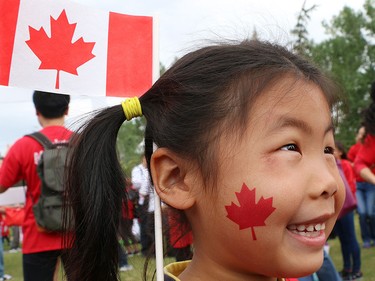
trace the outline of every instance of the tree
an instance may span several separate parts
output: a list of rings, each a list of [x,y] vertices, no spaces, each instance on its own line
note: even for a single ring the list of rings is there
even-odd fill
[[[374,0],[366,0],[364,7],[364,12],[354,10],[348,7],[344,7],[337,15],[333,17],[329,23],[325,22],[323,24],[328,38],[317,44],[309,38],[307,26],[310,19],[310,14],[316,7],[315,5],[310,8],[306,9],[304,4],[298,17],[296,27],[290,32],[297,37],[293,43],[295,51],[310,58],[328,73],[331,74],[341,87],[343,94],[344,100],[337,105],[338,119],[336,137],[348,147],[353,144],[356,133],[361,124],[362,118],[361,114],[363,110],[369,103],[369,89],[371,84],[375,79],[375,48],[373,40],[375,33],[375,15]]]
[[[294,42],[293,43],[293,47],[294,51],[300,54],[307,56],[311,56],[311,49],[313,42],[313,41],[308,38],[308,34],[307,25],[311,18],[310,17],[310,13],[316,9],[317,7],[318,6],[314,5],[309,8],[306,8],[306,1],[304,1],[303,5],[299,14],[297,18],[297,22],[295,26],[291,31],[291,34],[295,36],[296,38]]]
[[[345,99],[345,103],[339,104],[339,121],[337,133],[337,138],[344,143],[347,147],[353,143],[355,135],[362,121],[361,114],[363,110],[369,103],[369,88],[374,78],[374,47],[370,39],[375,33],[369,27],[373,26],[374,18],[374,10],[372,1],[367,1],[364,6],[367,16],[360,11],[355,11],[348,7],[344,7],[343,10],[328,23],[324,23],[328,38],[320,43],[312,46],[311,53],[313,60],[326,70],[329,71],[342,87]]]

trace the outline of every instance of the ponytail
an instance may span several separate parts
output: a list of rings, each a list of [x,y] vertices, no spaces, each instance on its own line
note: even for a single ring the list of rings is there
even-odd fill
[[[64,237],[64,244],[67,249],[67,259],[65,263],[66,276],[69,281],[96,280],[107,281],[120,280],[118,270],[118,226],[123,204],[127,202],[127,195],[125,189],[125,177],[117,157],[116,142],[118,132],[125,119],[123,108],[119,105],[99,111],[89,123],[82,126],[78,131],[71,143],[72,147],[68,162],[68,168],[66,176],[66,182],[67,206],[71,205],[71,209],[66,208],[66,212],[72,212],[65,216],[65,228],[74,230]],[[74,220],[66,220],[70,215]]]

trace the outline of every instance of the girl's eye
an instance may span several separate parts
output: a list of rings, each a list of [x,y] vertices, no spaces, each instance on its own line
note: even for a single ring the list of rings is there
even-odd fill
[[[299,152],[299,149],[297,145],[295,144],[288,144],[283,146],[282,145],[281,150],[288,151],[294,151]]]
[[[324,149],[324,153],[327,154],[334,154],[335,149],[332,147],[327,147]]]

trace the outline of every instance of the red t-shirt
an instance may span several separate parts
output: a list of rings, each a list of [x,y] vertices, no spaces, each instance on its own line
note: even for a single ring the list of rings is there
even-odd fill
[[[364,181],[362,177],[354,170],[354,162],[357,155],[360,149],[363,144],[360,142],[358,142],[356,143],[350,147],[349,152],[348,150],[347,156],[348,160],[352,162],[353,164],[353,169],[355,177],[356,182],[362,182]]]
[[[355,158],[359,151],[361,146],[362,146],[362,143],[360,142],[358,142],[356,143],[350,147],[350,148],[347,154],[347,157],[349,161],[354,162]]]
[[[9,228],[7,224],[5,222],[2,214],[0,214],[0,219],[1,235],[3,237],[8,237],[9,235]]]
[[[355,196],[356,190],[356,177],[353,168],[352,164],[350,161],[343,159],[341,159],[341,161],[342,169],[347,181],[354,196]]]
[[[122,216],[124,219],[128,219],[130,220],[134,219],[134,205],[132,201],[131,200],[127,200],[127,209],[124,203],[122,207]]]
[[[167,209],[168,221],[169,225],[170,243],[173,248],[184,248],[193,243],[193,237],[192,232],[189,225],[183,224],[179,221],[179,217],[175,210],[169,209]]]
[[[374,173],[375,171],[374,167],[375,163],[375,136],[368,134],[365,139],[363,145],[361,145],[354,162],[354,169],[357,176],[357,181],[362,182],[360,181],[364,181],[359,175],[361,170],[366,167],[370,168]]]
[[[40,232],[37,227],[32,209],[33,204],[39,199],[40,193],[40,187],[41,183],[37,173],[37,163],[43,149],[42,145],[32,138],[24,136],[15,142],[8,152],[3,161],[0,171],[0,185],[9,188],[21,180],[24,180],[27,186],[25,208],[25,217],[22,228],[24,238],[22,248],[24,254],[54,250],[62,249],[62,236],[59,234],[52,234],[44,232]],[[45,135],[53,142],[59,142],[68,141],[72,132],[61,126],[49,126],[40,131]]]

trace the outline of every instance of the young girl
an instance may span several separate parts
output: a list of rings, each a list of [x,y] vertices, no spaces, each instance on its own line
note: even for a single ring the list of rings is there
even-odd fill
[[[118,280],[117,255],[117,231],[122,202],[127,200],[124,190],[124,178],[116,153],[116,138],[118,130],[124,121],[143,114],[148,122],[145,131],[145,153],[155,190],[165,204],[184,213],[191,227],[194,240],[194,253],[192,261],[169,265],[165,268],[166,280],[196,281],[239,280],[276,280],[276,278],[305,276],[317,270],[322,265],[324,244],[333,227],[343,202],[344,189],[333,154],[334,142],[331,109],[337,98],[335,85],[316,68],[304,59],[277,45],[254,40],[238,43],[226,43],[209,46],[187,54],[178,61],[139,99],[129,99],[120,105],[103,110],[81,129],[74,143],[74,152],[70,161],[67,190],[73,209],[75,224],[74,239],[70,241],[71,250],[66,272],[69,280]]]

